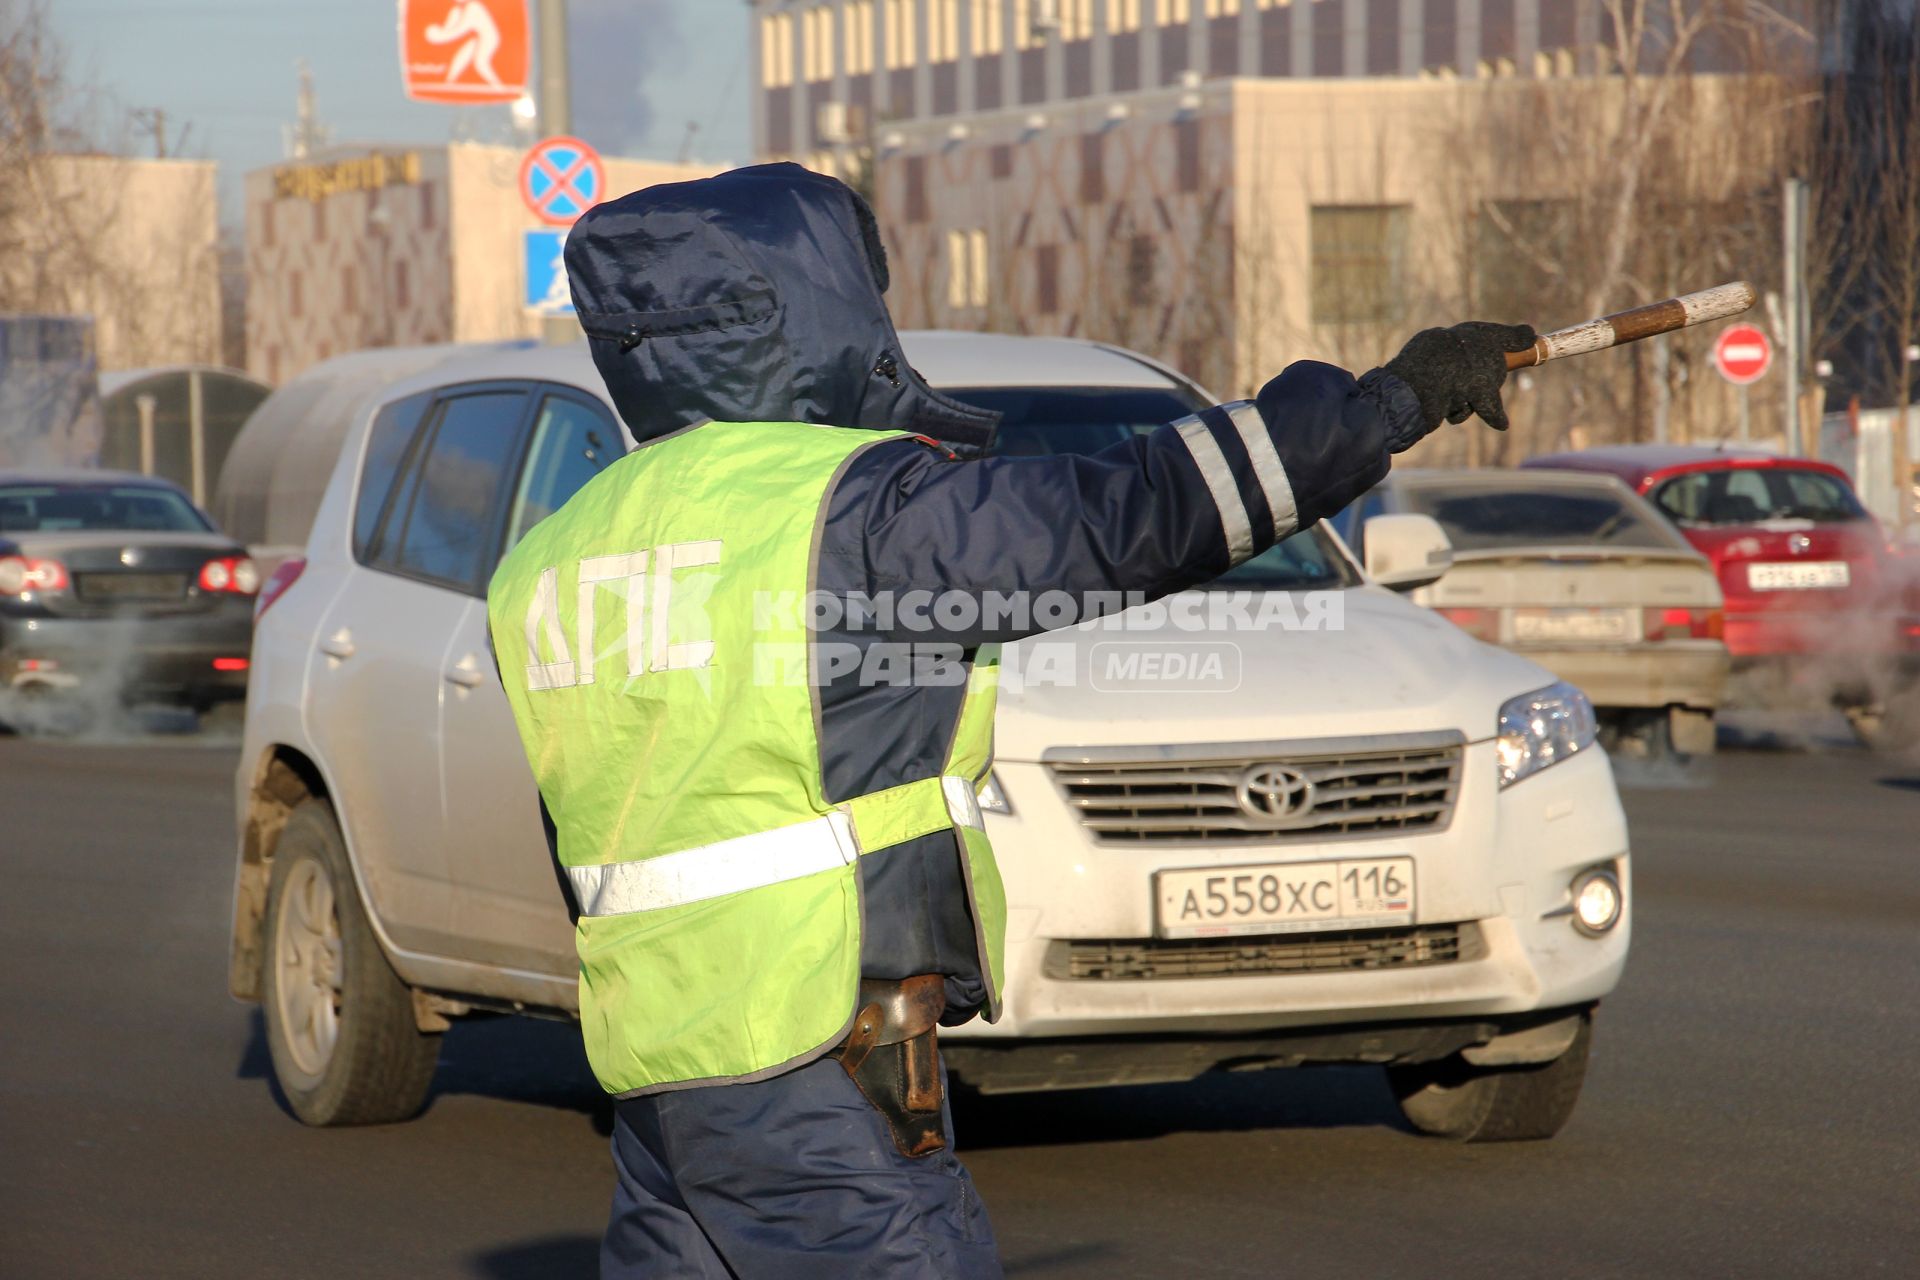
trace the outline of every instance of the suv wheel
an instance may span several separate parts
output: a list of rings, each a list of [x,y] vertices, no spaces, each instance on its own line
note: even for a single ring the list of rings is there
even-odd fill
[[[1477,1067],[1457,1055],[1435,1062],[1388,1068],[1388,1077],[1407,1123],[1423,1134],[1469,1142],[1535,1140],[1553,1137],[1567,1122],[1578,1099],[1586,1073],[1591,1037],[1591,1014],[1584,1015],[1573,1042],[1561,1056],[1546,1063],[1503,1067]]]
[[[408,1119],[419,1111],[430,1088],[440,1037],[417,1030],[411,989],[394,974],[362,910],[337,823],[325,803],[310,798],[294,809],[277,845],[270,881],[262,995],[268,1044],[276,1078],[297,1118],[313,1126],[337,1126],[384,1123]]]

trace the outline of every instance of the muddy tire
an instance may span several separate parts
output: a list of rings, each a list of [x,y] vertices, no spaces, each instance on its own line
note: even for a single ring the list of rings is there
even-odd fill
[[[1388,1068],[1388,1078],[1408,1124],[1422,1134],[1464,1142],[1485,1142],[1539,1140],[1553,1137],[1570,1118],[1584,1083],[1591,1040],[1591,1016],[1584,1015],[1574,1041],[1561,1056],[1547,1063],[1509,1067],[1477,1067],[1457,1055],[1436,1062]]]
[[[306,1124],[324,1127],[388,1123],[408,1119],[420,1112],[431,1083],[441,1037],[417,1030],[411,990],[394,972],[364,915],[337,823],[325,802],[308,798],[293,811],[275,849],[266,911],[262,1001],[268,1045],[277,1081],[293,1113]]]

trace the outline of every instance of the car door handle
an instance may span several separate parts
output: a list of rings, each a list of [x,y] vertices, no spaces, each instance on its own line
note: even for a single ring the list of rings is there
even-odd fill
[[[443,676],[448,682],[463,689],[474,689],[486,681],[486,674],[468,659],[446,671]]]
[[[335,634],[320,641],[317,647],[321,653],[329,657],[342,660],[352,657],[357,650],[347,629],[343,628]]]

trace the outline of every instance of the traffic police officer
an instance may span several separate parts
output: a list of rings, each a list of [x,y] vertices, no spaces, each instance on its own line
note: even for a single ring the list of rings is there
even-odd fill
[[[1006,903],[975,795],[990,766],[996,644],[1037,630],[1030,609],[895,610],[901,594],[1063,592],[1080,601],[1162,595],[1201,583],[1342,507],[1385,475],[1390,458],[1448,418],[1501,418],[1502,353],[1533,341],[1528,329],[1474,324],[1422,333],[1388,366],[1359,378],[1325,364],[1295,363],[1248,402],[1219,406],[1091,456],[983,457],[995,418],[935,392],[906,364],[884,300],[888,264],[867,204],[839,181],[781,163],[641,191],[593,209],[574,228],[565,251],[572,293],[598,369],[638,447],[599,474],[505,557],[491,585],[488,608],[501,673],[577,912],[581,1025],[592,1069],[616,1100],[614,1209],[603,1247],[603,1274],[636,1277],[997,1276],[992,1229],[965,1170],[954,1158],[934,1027],[998,1014]]]

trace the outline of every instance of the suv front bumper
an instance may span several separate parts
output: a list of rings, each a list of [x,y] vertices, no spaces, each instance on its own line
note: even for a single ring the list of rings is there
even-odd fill
[[[1460,797],[1446,830],[1403,838],[1390,835],[1263,846],[1118,848],[1091,840],[1039,764],[999,764],[995,771],[1014,812],[988,819],[1008,888],[1009,912],[1004,1015],[995,1025],[973,1022],[944,1033],[959,1062],[1011,1041],[1108,1040],[1137,1037],[1183,1040],[1224,1061],[1250,1051],[1242,1039],[1277,1032],[1298,1044],[1300,1033],[1394,1025],[1414,1038],[1388,1055],[1423,1053],[1424,1028],[1512,1026],[1549,1011],[1590,1005],[1616,986],[1630,945],[1630,863],[1625,825],[1606,756],[1595,746],[1502,792],[1497,788],[1490,742],[1466,747]],[[1216,947],[1299,944],[1291,970],[1208,976],[1139,976],[1144,961],[1186,945],[1154,938],[1152,903],[1155,870],[1213,864],[1228,866],[1411,855],[1420,887],[1415,919],[1404,929],[1208,939]],[[1579,872],[1602,864],[1616,871],[1625,900],[1619,923],[1597,938],[1576,931],[1567,913],[1570,883]],[[1369,939],[1351,968],[1312,955],[1315,939],[1330,945]]]

